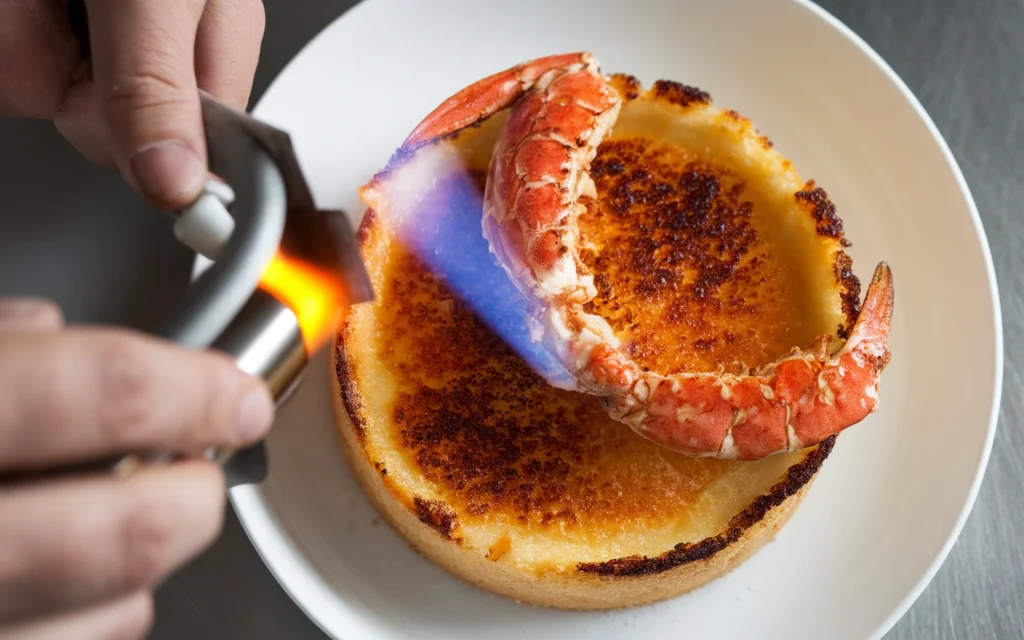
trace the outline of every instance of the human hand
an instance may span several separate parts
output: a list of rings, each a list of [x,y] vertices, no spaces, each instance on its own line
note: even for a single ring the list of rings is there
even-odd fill
[[[235,448],[254,443],[265,435],[273,417],[274,403],[262,382],[241,372],[230,358],[209,352],[190,351],[130,332],[65,327],[60,311],[50,303],[28,300],[0,300],[0,476],[25,473],[137,451],[166,450],[189,457],[165,466],[145,467],[121,478],[105,473],[0,483],[0,640],[141,638],[147,633],[152,617],[151,589],[162,579],[212,542],[221,527],[225,495],[224,478],[218,467],[199,455],[209,447]]]
[[[207,175],[206,151],[198,93],[200,88],[233,106],[244,108],[249,98],[263,34],[265,17],[261,0],[86,0],[92,58],[83,55],[68,18],[68,0],[0,0],[0,114],[51,119],[65,138],[94,163],[117,167],[128,182],[154,205],[169,210],[182,208],[198,198]]]

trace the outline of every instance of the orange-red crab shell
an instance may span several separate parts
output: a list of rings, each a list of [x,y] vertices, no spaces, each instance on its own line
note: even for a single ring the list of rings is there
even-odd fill
[[[760,366],[734,371],[653,371],[636,361],[608,322],[589,305],[597,295],[593,276],[582,259],[579,220],[586,198],[598,198],[590,168],[599,147],[616,125],[623,101],[638,98],[638,84],[605,77],[589,52],[539,58],[486,78],[457,93],[427,117],[408,138],[401,151],[409,153],[506,109],[510,111],[490,157],[481,227],[495,257],[522,292],[535,301],[544,332],[558,344],[560,357],[575,377],[577,390],[602,396],[609,414],[644,436],[674,450],[698,456],[751,459],[812,446],[865,418],[878,407],[878,379],[889,358],[889,335],[893,304],[892,276],[886,263],[878,264],[853,328],[830,330],[847,336],[844,343],[829,334]],[[704,139],[689,140],[738,165],[754,165],[771,178],[764,187],[792,200],[809,187],[798,180],[790,164],[749,126],[703,126],[723,121],[723,112],[713,107],[705,93],[676,83],[658,83],[655,92],[668,93],[679,123],[699,123]],[[808,218],[791,224],[835,225],[839,219],[799,209]],[[368,204],[380,203],[380,175],[362,193]],[[844,306],[857,307],[856,292],[846,291]]]

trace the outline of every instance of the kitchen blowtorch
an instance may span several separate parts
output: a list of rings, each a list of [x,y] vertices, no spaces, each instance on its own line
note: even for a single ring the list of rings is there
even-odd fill
[[[198,273],[158,334],[187,348],[217,350],[233,357],[241,370],[264,379],[278,407],[284,405],[298,385],[313,353],[330,340],[341,312],[348,306],[374,299],[351,224],[342,211],[318,209],[303,173],[288,134],[199,92],[211,173],[221,179],[208,181],[200,197],[184,210],[173,213],[173,231],[178,240],[201,256]],[[223,467],[228,487],[262,482],[268,474],[268,457],[263,441],[240,450],[210,451],[205,454]],[[110,471],[124,475],[141,465],[171,461],[177,454],[158,452],[125,452],[117,457],[7,478],[13,480],[86,471]]]
[[[190,348],[211,348],[233,356],[242,370],[263,378],[280,407],[296,387],[313,352],[325,343],[335,328],[337,314],[346,306],[372,300],[373,294],[350,222],[342,211],[318,209],[288,134],[201,93],[201,102],[211,171],[225,182],[210,181],[200,199],[175,217],[175,237],[213,263],[199,274],[161,332],[163,336]],[[242,450],[209,453],[223,465],[229,486],[262,481],[268,472],[265,446],[262,442]],[[121,467],[139,462],[136,456],[117,462]]]

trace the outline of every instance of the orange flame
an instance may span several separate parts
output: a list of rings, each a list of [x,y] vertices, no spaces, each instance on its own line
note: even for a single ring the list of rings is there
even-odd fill
[[[347,301],[344,285],[340,277],[302,261],[290,257],[278,251],[263,273],[259,286],[286,305],[296,314],[307,352],[312,354],[329,339],[335,329],[339,316]]]

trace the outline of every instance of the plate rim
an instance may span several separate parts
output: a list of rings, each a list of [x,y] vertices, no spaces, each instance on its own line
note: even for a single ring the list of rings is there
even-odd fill
[[[788,0],[808,9],[849,40],[874,64],[899,91],[937,143],[943,158],[952,171],[953,177],[967,204],[985,266],[985,271],[992,307],[992,335],[994,348],[992,390],[984,447],[968,495],[944,544],[920,579],[870,637],[880,638],[891,631],[933,581],[961,535],[977,501],[986,473],[999,420],[999,411],[1002,401],[1002,375],[1004,371],[1005,348],[1002,339],[1002,306],[991,246],[970,186],[945,137],[919,99],[883,57],[840,19],[811,0]]]
[[[966,523],[972,512],[986,474],[999,421],[1003,387],[1004,357],[1002,306],[991,247],[973,195],[960,166],[946,140],[923,105],[893,68],[860,36],[835,16],[811,0],[789,0],[811,11],[858,47],[901,93],[913,109],[937,144],[966,202],[982,253],[992,306],[993,318],[994,366],[993,389],[985,442],[968,495],[961,507],[960,513],[943,546],[920,579],[876,630],[872,637],[881,638],[899,622],[933,580],[958,540]]]
[[[986,475],[998,426],[1002,397],[1005,361],[1002,304],[990,242],[970,187],[956,158],[938,127],[920,101],[894,69],[858,34],[831,13],[811,0],[783,0],[808,11],[855,46],[884,76],[900,93],[936,143],[966,204],[982,256],[993,316],[993,386],[984,444],[968,493],[959,510],[959,514],[944,543],[920,578],[890,613],[876,627],[869,637],[873,640],[881,638],[901,620],[933,580],[956,544],[973,510]],[[277,519],[255,486],[241,486],[228,490],[228,499],[247,537],[266,568],[281,588],[310,621],[329,637],[336,638],[319,616],[296,591],[267,547],[291,541],[276,524]],[[376,0],[362,0],[340,14],[308,40],[271,81],[250,111],[258,117],[260,107],[284,76],[288,74],[320,39],[338,23],[363,10]],[[257,518],[273,525],[260,531],[254,525]]]

